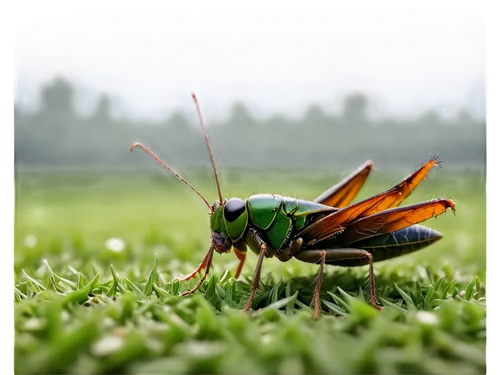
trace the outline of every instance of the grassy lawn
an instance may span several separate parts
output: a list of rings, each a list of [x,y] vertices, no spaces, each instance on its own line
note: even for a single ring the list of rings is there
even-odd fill
[[[191,272],[201,261],[210,244],[209,218],[203,203],[181,183],[162,173],[16,173],[15,257],[15,373],[323,373],[485,373],[485,322],[486,222],[485,175],[479,172],[457,173],[442,168],[433,171],[406,202],[411,203],[438,197],[450,197],[457,202],[456,216],[449,212],[424,224],[444,233],[444,239],[417,253],[375,264],[377,294],[385,309],[379,313],[368,303],[368,267],[352,268],[327,267],[321,295],[322,319],[312,320],[311,300],[318,267],[295,260],[282,264],[278,259],[265,260],[261,287],[254,301],[255,312],[247,314],[240,311],[246,302],[257,257],[250,254],[239,281],[232,278],[238,262],[234,255],[214,255],[214,267],[201,289],[191,297],[181,298],[177,294],[194,286],[197,279],[181,284],[173,278]],[[343,176],[329,173],[229,172],[222,175],[222,188],[225,196],[245,197],[257,193],[272,193],[312,199]],[[360,198],[386,189],[406,175],[375,171],[360,194]],[[217,193],[208,171],[185,176],[212,201]]]

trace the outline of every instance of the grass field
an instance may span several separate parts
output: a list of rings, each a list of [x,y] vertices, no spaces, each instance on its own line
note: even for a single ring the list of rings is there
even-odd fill
[[[354,268],[327,267],[321,297],[323,315],[319,321],[312,320],[311,297],[318,267],[295,260],[285,263],[272,259],[264,261],[262,285],[254,301],[254,312],[248,315],[240,311],[248,295],[256,257],[250,255],[239,281],[232,278],[238,261],[234,255],[215,255],[211,275],[196,295],[186,298],[177,295],[195,285],[196,279],[179,285],[173,278],[192,271],[202,259],[210,243],[209,219],[205,205],[181,183],[163,173],[16,173],[15,257],[15,373],[334,373],[485,373],[485,322],[486,222],[485,175],[479,172],[448,172],[445,168],[434,170],[406,202],[411,203],[438,197],[450,197],[457,202],[457,214],[448,213],[425,224],[444,233],[444,238],[430,247],[413,254],[375,264],[377,294],[385,309],[380,314],[368,302],[368,267]],[[224,195],[245,198],[251,194],[269,192],[312,199],[343,176],[316,172],[303,175],[281,172],[227,172],[221,176]],[[361,198],[388,188],[406,175],[375,171],[360,194]],[[185,176],[212,200],[217,196],[209,171]]]

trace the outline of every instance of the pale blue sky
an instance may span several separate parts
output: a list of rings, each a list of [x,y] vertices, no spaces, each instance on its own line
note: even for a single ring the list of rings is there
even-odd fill
[[[185,14],[153,16],[116,15],[112,16],[66,16],[32,22],[19,31],[16,46],[16,102],[26,107],[36,107],[38,87],[60,74],[78,86],[77,104],[82,111],[91,111],[97,93],[106,92],[116,99],[115,109],[118,116],[153,119],[163,118],[171,109],[180,109],[195,116],[189,92],[196,90],[206,117],[216,119],[225,117],[232,103],[238,100],[246,102],[258,117],[280,113],[291,117],[300,115],[310,103],[317,103],[333,114],[338,111],[343,95],[353,91],[363,91],[373,100],[371,110],[375,116],[412,116],[428,109],[436,109],[442,114],[452,114],[460,107],[468,108],[475,115],[484,117],[485,53],[484,27],[481,18],[470,14],[441,11],[405,11],[332,14],[309,11],[302,14],[281,12],[242,14]]]

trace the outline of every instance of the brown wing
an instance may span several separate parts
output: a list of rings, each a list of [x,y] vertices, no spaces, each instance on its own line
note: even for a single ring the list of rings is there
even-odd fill
[[[392,216],[390,209],[398,206],[418,185],[422,181],[429,171],[434,165],[438,165],[438,161],[437,157],[433,157],[415,172],[402,181],[386,191],[341,209],[334,213],[316,221],[295,236],[295,238],[303,238],[305,244],[311,241],[316,243],[327,238],[344,231],[350,224],[365,217],[367,218],[379,213],[383,213],[387,209]],[[429,201],[421,204],[435,203],[441,201]],[[419,207],[419,204],[407,207]],[[426,220],[422,218],[420,221]],[[357,175],[354,172],[353,176]],[[439,215],[437,214],[428,217]]]
[[[449,208],[455,212],[455,206],[454,202],[448,199],[442,199],[428,201],[408,206],[393,208],[360,219],[347,225],[345,230],[339,236],[338,241],[344,246],[356,241],[360,240],[380,234],[394,232],[412,225],[417,224],[428,219],[442,214]]]
[[[321,194],[321,195],[314,200],[314,202],[334,207],[338,207],[340,208],[348,206],[357,194],[365,182],[373,166],[372,161],[367,161],[356,170],[340,182]]]
[[[295,238],[304,237],[318,241],[331,236],[339,232],[343,231],[347,223],[351,222],[361,217],[365,216],[364,213],[371,210],[375,210],[378,205],[387,201],[394,201],[400,193],[398,192],[388,191],[388,192],[374,196],[353,204],[320,219],[310,225],[302,231],[297,234]]]
[[[387,195],[385,200],[372,209],[363,213],[363,216],[368,216],[389,208],[396,207],[400,205],[403,200],[407,198],[425,177],[431,168],[439,164],[437,157],[433,157],[412,174],[388,190],[380,194],[386,194],[389,192],[398,192],[399,194],[394,200],[392,195]]]

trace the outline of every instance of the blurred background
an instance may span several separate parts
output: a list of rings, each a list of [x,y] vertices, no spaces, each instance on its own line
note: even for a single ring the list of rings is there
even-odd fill
[[[155,166],[147,158],[127,152],[131,143],[139,141],[151,147],[176,168],[210,166],[190,92],[197,93],[211,138],[216,158],[221,167],[350,169],[371,158],[380,168],[414,168],[431,155],[440,154],[447,167],[485,169],[485,45],[483,24],[478,17],[462,14],[414,11],[370,14],[276,14],[189,16],[183,15],[155,17],[133,16],[75,16],[43,20],[22,29],[18,36],[15,117],[15,170],[131,169]]]
[[[312,199],[369,158],[376,168],[362,195],[379,193],[413,171],[430,157],[439,153],[444,167],[423,183],[409,202],[444,196],[457,199],[465,230],[478,226],[479,245],[484,254],[486,129],[485,122],[485,40],[482,19],[470,14],[417,11],[333,14],[308,11],[303,13],[202,14],[179,14],[151,16],[71,16],[43,19],[25,26],[18,34],[16,53],[15,134],[16,217],[15,221],[16,267],[37,266],[42,257],[76,254],[108,262],[107,239],[118,238],[135,250],[160,244],[162,257],[193,261],[197,251],[204,252],[209,234],[206,212],[200,200],[141,150],[129,153],[131,143],[142,142],[188,179],[211,201],[216,197],[210,162],[190,92],[197,94],[218,165],[224,195],[246,197],[255,193],[274,193]],[[456,240],[468,255],[484,264],[486,258],[466,249],[471,240],[464,241],[462,230]],[[154,254],[152,250],[134,253],[130,249],[128,254]]]

